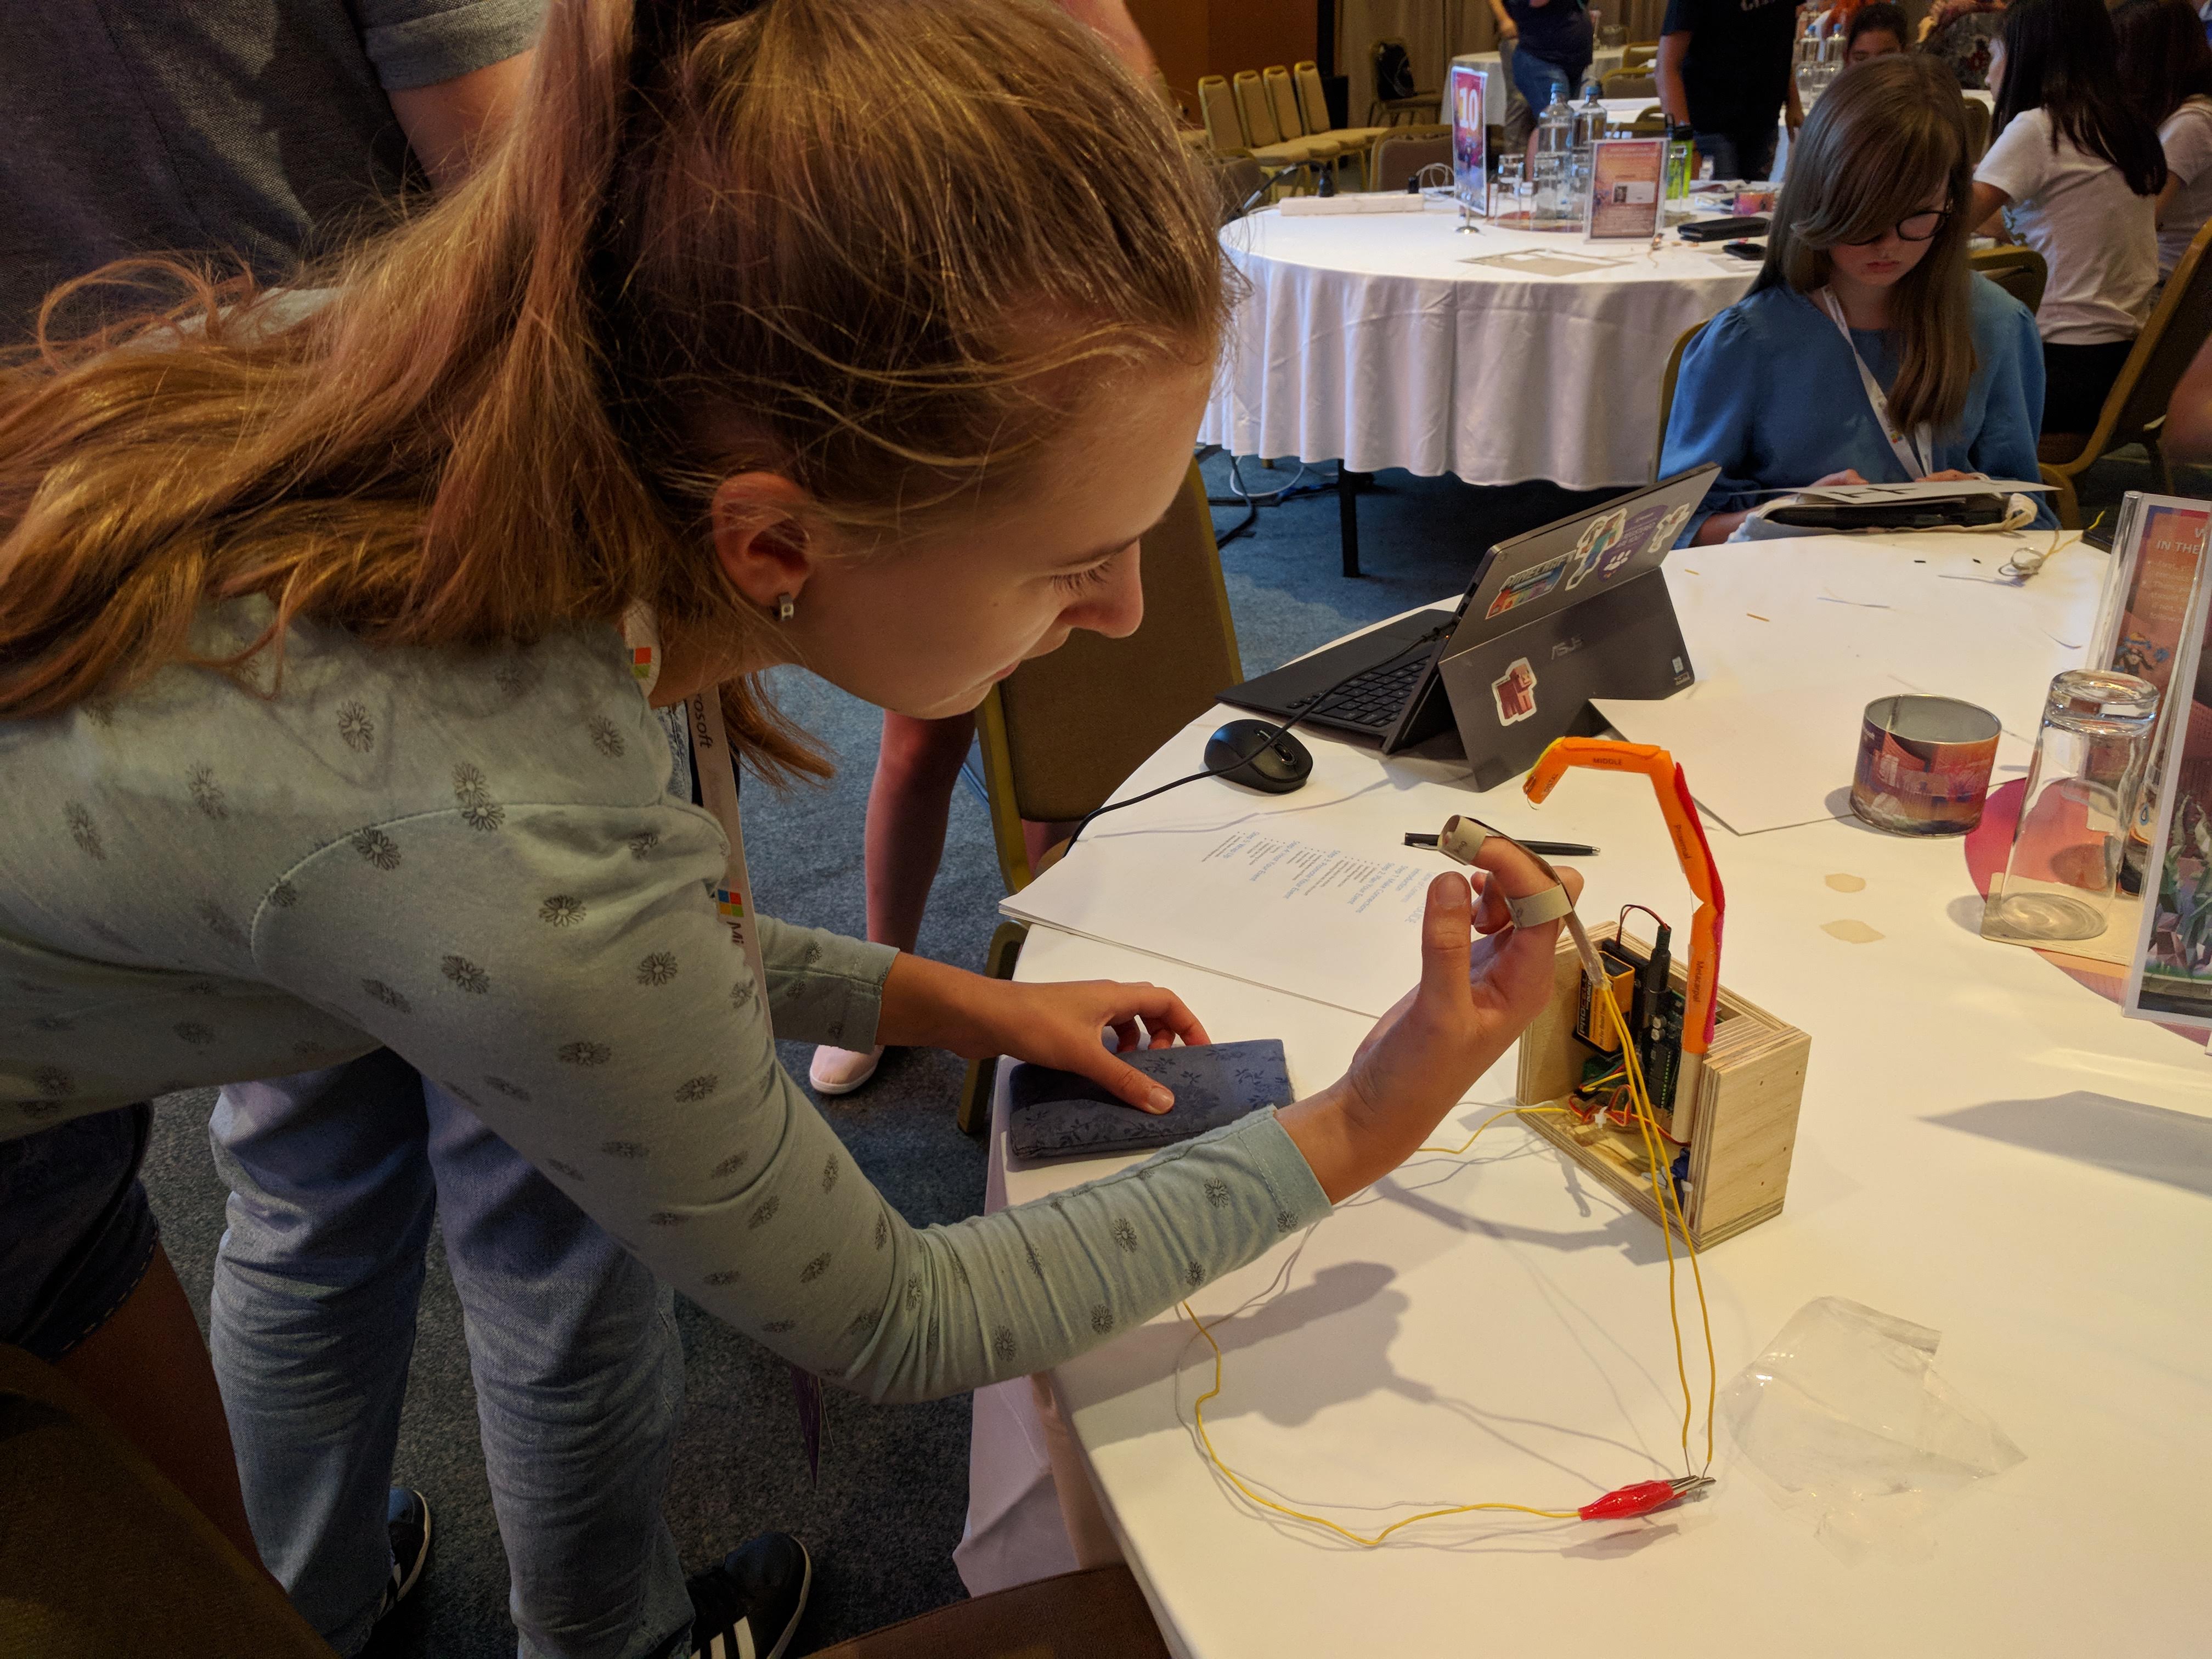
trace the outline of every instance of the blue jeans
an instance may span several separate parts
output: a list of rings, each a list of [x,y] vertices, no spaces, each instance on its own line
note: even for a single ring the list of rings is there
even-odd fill
[[[1532,118],[1540,118],[1551,100],[1553,87],[1564,88],[1564,94],[1571,103],[1577,92],[1577,77],[1589,64],[1566,65],[1538,57],[1531,52],[1516,46],[1511,55],[1511,77],[1515,87],[1529,107]],[[1505,112],[1498,112],[1498,123],[1503,125]],[[1490,112],[1486,112],[1485,121],[1491,120]]]
[[[1696,153],[1713,160],[1713,177],[1717,179],[1763,180],[1768,177],[1777,149],[1778,136],[1778,118],[1764,128],[1739,133],[1694,132],[1693,143]]]
[[[301,1613],[343,1654],[363,1645],[390,1568],[385,1509],[434,1213],[464,1311],[483,1449],[511,1574],[510,1603],[522,1659],[656,1659],[687,1654],[692,1614],[679,1557],[660,1510],[683,1401],[683,1360],[670,1291],[465,1108],[387,1050],[341,1066],[222,1090],[210,1127],[215,1158],[231,1192],[213,1286],[211,1346],[256,1540]]]
[[[0,1341],[20,1346],[47,1363],[58,1362],[104,1324],[134,1292],[152,1262],[159,1233],[137,1173],[150,1133],[150,1108],[143,1103],[81,1116],[27,1135],[0,1141]]]

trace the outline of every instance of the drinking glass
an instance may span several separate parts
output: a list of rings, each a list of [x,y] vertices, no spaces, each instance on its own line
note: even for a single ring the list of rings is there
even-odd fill
[[[2135,676],[2097,671],[2069,671],[2052,680],[2006,869],[1990,886],[1981,930],[1986,939],[2032,943],[2095,939],[2107,927],[2125,842],[2148,755],[2160,696],[2157,687]]]
[[[1492,216],[1497,217],[1520,209],[1524,205],[1518,200],[1521,192],[1525,158],[1520,152],[1509,152],[1498,156]]]

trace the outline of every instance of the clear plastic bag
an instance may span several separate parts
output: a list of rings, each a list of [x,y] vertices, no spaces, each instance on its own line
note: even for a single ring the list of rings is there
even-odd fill
[[[1856,1561],[1877,1547],[1910,1544],[1936,1510],[1968,1486],[2022,1462],[2025,1455],[1986,1414],[1960,1396],[1933,1368],[1941,1334],[1842,1298],[1823,1297],[1799,1310],[1761,1355],[1728,1384],[1720,1395],[1720,1412],[1746,1462],[1766,1479],[1784,1506],[1810,1520],[1820,1541],[1844,1561]]]

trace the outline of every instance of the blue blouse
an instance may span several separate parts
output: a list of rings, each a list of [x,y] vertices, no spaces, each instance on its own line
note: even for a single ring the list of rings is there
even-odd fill
[[[1811,298],[1785,286],[1755,293],[1719,313],[1684,353],[1662,449],[1662,477],[1712,462],[1723,469],[1678,543],[1686,546],[1707,516],[1755,507],[1773,491],[1800,487],[1849,466],[1870,482],[1904,482],[1909,477],[1875,416],[1849,350],[1830,316]],[[2037,442],[2045,392],[2044,364],[2033,314],[1996,284],[1978,276],[1972,279],[1972,320],[1978,365],[1957,427],[1935,434],[1935,470],[1954,469],[2017,480],[2037,479]],[[1854,330],[1853,343],[1886,392],[1900,366],[1886,331]],[[2057,522],[2044,503],[2036,524],[2051,528]]]

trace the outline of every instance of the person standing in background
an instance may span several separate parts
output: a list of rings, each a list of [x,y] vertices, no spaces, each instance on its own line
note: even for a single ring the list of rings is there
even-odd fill
[[[2043,433],[2089,434],[2147,317],[2159,273],[2154,203],[2168,177],[2156,130],[2121,88],[2114,25],[2101,0],[2018,0],[2008,10],[1990,60],[1989,80],[1996,96],[1996,137],[1976,172],[1971,224],[1990,228],[1998,219],[2046,261],[2050,277],[2036,317],[2047,372]]]
[[[1510,65],[1513,82],[1534,115],[1541,115],[1558,88],[1571,101],[1592,60],[1595,34],[1584,0],[1489,0],[1500,40],[1514,42]]]
[[[1796,13],[1790,0],[1668,0],[1659,44],[1657,75],[1662,105],[1670,121],[1689,123],[1698,154],[1711,160],[1716,178],[1765,179],[1771,171],[1782,120],[1794,135],[1804,119],[1792,75]]]
[[[521,90],[543,0],[202,0],[191,5],[102,6],[91,0],[46,0],[0,9],[0,107],[8,111],[8,142],[0,147],[0,341],[29,338],[43,298],[60,284],[122,258],[176,252],[207,254],[272,283],[371,223],[410,186],[447,185],[464,173],[478,135],[498,120]]]
[[[9,113],[8,143],[0,148],[0,347],[33,340],[49,292],[119,258],[186,252],[273,284],[390,210],[407,190],[447,186],[465,175],[480,139],[502,120],[524,86],[543,0],[205,1],[188,6],[105,7],[85,0],[0,8],[0,106]],[[143,1106],[75,1127],[72,1156],[99,1165],[97,1246],[52,1260],[20,1250],[0,1264],[0,1337],[52,1364],[88,1395],[249,1560],[260,1561],[223,1407],[204,1368],[176,1370],[162,1357],[201,1343],[191,1307],[164,1250],[137,1172],[147,1144],[149,1110]],[[380,1613],[414,1583],[428,1547],[428,1517],[414,1494],[395,1494],[374,1534],[398,1552],[390,1577],[380,1571],[369,1601]],[[114,284],[77,289],[48,319],[53,334],[79,331],[118,297]],[[40,1188],[34,1145],[0,1145],[0,1185],[19,1203]],[[89,1300],[116,1310],[89,1332],[45,1316],[54,1305]],[[153,1371],[173,1376],[158,1416],[135,1408],[131,1381]],[[47,1239],[67,1241],[69,1213],[49,1207]]]

